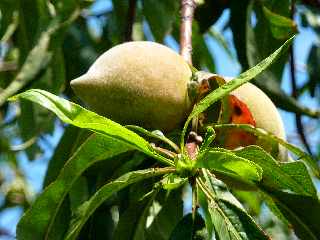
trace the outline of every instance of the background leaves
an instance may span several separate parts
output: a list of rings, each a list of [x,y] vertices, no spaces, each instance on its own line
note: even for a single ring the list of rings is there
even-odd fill
[[[46,165],[45,160],[51,158],[43,186],[47,186],[57,178],[63,166],[76,151],[78,147],[85,143],[90,133],[58,122],[56,117],[45,109],[31,102],[23,101],[13,104],[8,104],[7,97],[32,88],[42,89],[82,104],[72,92],[69,85],[70,80],[86,72],[92,62],[102,53],[113,46],[124,41],[127,28],[127,16],[129,12],[129,1],[99,1],[83,0],[61,1],[1,0],[0,5],[0,172],[0,183],[1,207],[0,211],[11,211],[13,206],[27,208],[34,200],[35,194],[30,187],[30,176],[39,174],[33,172],[32,166]],[[290,0],[270,1],[204,0],[197,2],[193,27],[193,63],[200,70],[220,71],[221,61],[218,47],[224,48],[233,59],[227,69],[238,69],[237,60],[245,71],[266,57],[284,42],[291,34],[305,30],[311,32],[316,40],[320,38],[319,7],[315,1],[297,1],[294,22],[290,18]],[[319,140],[317,127],[319,112],[304,102],[305,97],[319,103],[320,86],[318,78],[319,46],[315,41],[308,54],[307,66],[300,66],[301,59],[297,59],[297,73],[303,72],[305,79],[298,86],[298,99],[293,99],[287,89],[283,89],[285,68],[289,55],[284,55],[276,65],[254,79],[255,83],[269,95],[277,106],[289,112],[302,114],[308,130],[307,136],[312,144],[314,160],[309,159],[310,166],[316,169],[320,154]],[[288,208],[298,204],[313,204],[316,210],[317,203],[313,198],[315,192],[304,166],[301,162],[278,166],[277,171],[283,178],[276,182],[265,168],[262,184],[263,191],[268,192],[270,187],[290,188],[296,193],[276,192],[274,198],[274,211],[289,216],[300,237],[312,238],[310,230],[317,235],[319,230],[311,223],[316,221],[314,214],[300,209],[289,213],[279,202],[288,198]],[[90,196],[106,182],[127,172],[153,166],[154,161],[131,151],[104,165],[102,160],[82,172],[81,179],[64,199],[56,218],[61,225],[53,230],[56,237],[64,235],[66,229],[61,227],[71,217],[71,205],[75,206],[83,203],[88,197],[85,193],[86,188]],[[132,40],[154,40],[164,43],[178,51],[179,17],[179,1],[165,1],[137,0],[136,15],[133,25]],[[90,236],[103,236],[103,239],[112,239],[105,231],[113,232],[116,224],[114,213],[123,214],[128,208],[125,198],[130,190],[124,190],[104,203],[86,224],[80,234],[85,240]],[[177,211],[175,223],[167,228],[165,236],[169,236],[172,229],[181,218],[181,202],[175,206],[166,205],[167,202],[159,197],[163,212],[158,214],[145,236],[155,236],[158,228],[172,216],[167,213]],[[310,223],[310,228],[297,228],[300,217]],[[250,194],[250,199],[262,203],[260,193]],[[56,139],[64,133],[57,147],[52,142],[52,135]],[[299,138],[289,133],[289,139],[296,144]],[[81,196],[72,196],[72,192],[83,191]],[[296,152],[298,158],[306,156],[300,152]],[[273,166],[268,160],[269,165],[261,164],[266,168]],[[19,201],[11,196],[23,196]],[[259,156],[269,158],[259,151]],[[35,162],[24,166],[28,160]],[[178,201],[179,196],[175,196],[173,201]],[[225,203],[225,209],[231,207]],[[125,165],[118,165],[122,160]]]

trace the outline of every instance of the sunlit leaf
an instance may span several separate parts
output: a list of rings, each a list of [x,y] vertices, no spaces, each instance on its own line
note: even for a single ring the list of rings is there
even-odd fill
[[[208,95],[203,99],[194,107],[185,124],[183,129],[181,141],[181,149],[184,149],[184,138],[188,125],[192,119],[192,118],[196,116],[208,108],[212,104],[228,94],[232,91],[239,87],[243,84],[249,81],[258,75],[268,67],[282,54],[286,51],[288,47],[292,43],[293,37],[284,43],[284,44],[268,57],[252,68],[243,73],[238,77],[229,82],[215,90]]]
[[[35,102],[52,111],[63,121],[78,127],[88,129],[102,134],[117,140],[121,141],[125,144],[143,152],[150,156],[154,157],[170,165],[174,165],[171,161],[155,153],[149,143],[139,136],[133,132],[123,127],[119,124],[86,109],[74,103],[68,101],[43,90],[36,89],[32,89],[17,95],[11,98],[11,100],[16,100],[20,98],[29,100]]]
[[[263,6],[263,11],[266,17],[269,22],[271,31],[274,37],[278,39],[284,39],[288,38],[294,34],[298,32],[296,23],[292,20],[291,19],[281,15],[273,12],[267,8],[268,7]]]
[[[320,170],[315,159],[314,159],[306,153],[296,146],[287,142],[284,140],[270,133],[269,133],[262,129],[256,128],[251,125],[243,124],[222,124],[220,125],[214,125],[214,128],[238,128],[244,130],[253,134],[259,137],[264,138],[276,144],[279,144],[283,146],[293,153],[297,156],[299,160],[305,161],[312,170],[316,176],[320,176]]]
[[[245,183],[253,185],[258,182],[262,179],[262,170],[260,166],[242,157],[239,157],[230,151],[214,148],[216,149],[210,149],[199,158],[198,158],[196,162],[195,167],[200,168],[205,168],[217,174],[222,175],[219,177],[223,178],[224,175],[230,179],[234,179],[235,182],[242,181]]]
[[[261,148],[257,146],[249,146],[242,149],[234,151],[234,154],[249,160],[259,165],[263,170],[263,175],[261,183],[257,185],[267,186],[270,189],[280,190],[288,192],[294,192],[298,194],[308,196],[312,196],[316,198],[316,191],[309,174],[305,166],[302,162],[298,162],[280,163],[273,159],[271,155],[266,152]]]
[[[263,231],[245,211],[239,204],[239,203],[229,198],[224,197],[222,191],[218,190],[215,183],[214,179],[207,174],[204,174],[205,178],[205,182],[198,182],[201,189],[207,197],[208,205],[208,211],[210,214],[215,233],[217,238],[223,240],[234,240],[269,239],[269,238]]]

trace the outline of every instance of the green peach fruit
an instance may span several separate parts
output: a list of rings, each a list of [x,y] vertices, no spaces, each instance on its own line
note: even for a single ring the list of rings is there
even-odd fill
[[[255,122],[255,126],[259,128],[263,129],[272,134],[282,139],[286,139],[284,125],[280,115],[275,105],[264,92],[254,85],[250,83],[246,83],[232,92],[231,94],[237,98],[245,104],[249,110]],[[279,160],[286,161],[287,159],[287,153],[285,149],[281,145],[279,148],[279,154],[278,156]]]
[[[157,43],[144,41],[138,41],[134,42],[129,42],[115,46],[103,54],[95,61],[86,74],[76,79],[71,81],[71,86],[77,95],[94,111],[122,124],[132,124],[141,126],[150,129],[159,129],[165,131],[169,131],[178,127],[186,117],[189,112],[191,104],[188,95],[187,86],[192,74],[189,66],[182,57],[168,47]]]

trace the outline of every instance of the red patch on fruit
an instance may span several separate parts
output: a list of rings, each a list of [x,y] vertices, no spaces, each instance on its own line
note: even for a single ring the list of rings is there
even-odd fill
[[[254,119],[249,109],[245,103],[240,100],[236,97],[232,95],[230,95],[229,98],[229,105],[231,109],[231,112],[230,123],[239,124],[250,124],[254,126],[256,126],[255,120]]]
[[[256,127],[256,123],[249,109],[246,104],[236,97],[230,94],[229,98],[230,114],[230,118],[229,123],[240,124],[250,124]],[[227,149],[234,149],[241,146],[246,146],[250,145],[255,144],[256,140],[255,136],[243,130],[239,129],[233,129],[227,131],[225,136],[224,139],[225,140],[224,145]]]

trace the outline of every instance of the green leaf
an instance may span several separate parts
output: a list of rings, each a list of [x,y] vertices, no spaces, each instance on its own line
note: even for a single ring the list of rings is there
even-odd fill
[[[52,20],[52,21],[41,33],[37,40],[35,45],[28,54],[21,68],[21,69],[9,85],[9,86],[0,92],[0,106],[4,104],[4,103],[9,97],[13,95],[21,89],[34,78],[38,74],[40,70],[45,68],[48,64],[52,56],[51,51],[50,53],[49,48],[52,36],[60,29],[66,26],[72,22],[78,15],[79,11],[76,10],[65,22],[61,22],[56,20]],[[28,5],[33,5],[32,3]],[[31,17],[32,19],[35,17]]]
[[[201,3],[196,7],[194,15],[195,19],[198,23],[200,29],[200,33],[202,34],[206,32],[219,18],[222,14],[224,10],[228,7],[229,2],[212,0],[200,0]]]
[[[169,239],[172,240],[185,240],[204,239],[208,239],[205,227],[205,223],[203,219],[199,213],[197,212],[194,220],[191,213],[190,213],[184,216],[181,220],[175,227]]]
[[[119,154],[134,149],[119,141],[98,134],[90,136],[79,148],[64,166],[56,180],[47,187],[39,196],[35,201],[32,206],[23,216],[19,222],[17,228],[17,238],[22,240],[23,239],[29,240],[30,239],[51,239],[47,237],[53,233],[51,233],[52,225],[55,220],[56,215],[66,195],[70,190],[73,184],[83,172],[96,162],[106,159],[106,161]]]
[[[269,29],[269,23],[263,12],[262,4],[257,1],[251,1],[251,3],[248,7],[246,22],[247,27],[244,41],[246,44],[246,54],[247,60],[244,62],[243,67],[250,67],[254,66],[271,53],[276,46],[278,46],[284,42],[284,40],[275,39]],[[314,117],[320,116],[317,112],[313,111],[302,105],[292,97],[287,95],[281,88],[280,85],[283,73],[284,66],[288,60],[288,55],[283,53],[283,56],[279,58],[278,62],[265,71],[255,79],[254,83],[266,93],[277,106],[285,110]],[[265,1],[264,3],[266,7],[275,13],[285,17],[289,17],[289,1]],[[252,18],[251,17],[253,12],[255,13],[257,25],[252,26]],[[243,45],[238,47],[243,48]]]
[[[150,137],[163,141],[163,142],[168,144],[174,150],[178,153],[180,152],[180,150],[176,144],[165,136],[161,131],[157,130],[151,132],[141,127],[133,125],[126,125],[125,127],[134,131],[134,130],[143,134],[149,137]]]
[[[263,169],[263,173],[262,180],[260,184],[263,186],[280,191],[288,191],[296,193],[302,195],[307,196],[311,196],[316,198],[316,191],[309,174],[304,164],[301,162],[280,163],[273,159],[271,155],[266,152],[261,148],[257,146],[249,146],[242,149],[234,151],[234,154],[238,156],[249,160],[259,165]]]
[[[161,184],[163,188],[163,189],[168,190],[173,190],[180,187],[188,182],[188,178],[183,178],[175,174],[168,174],[161,180]]]
[[[129,206],[123,211],[119,217],[119,221],[113,235],[114,240],[128,239],[137,240],[146,240],[146,225],[147,219],[149,215],[149,210],[155,198],[158,193],[158,190],[152,191],[153,186],[152,182],[142,182],[135,185],[137,186],[133,186],[129,196],[127,200]],[[148,192],[153,191],[149,195]]]
[[[216,234],[216,238],[220,240],[237,240],[266,239],[270,239],[263,231],[245,211],[239,203],[235,199],[229,196],[228,197],[224,196],[225,192],[221,191],[215,182],[215,180],[211,177],[204,171],[205,183],[201,181],[197,181],[200,187],[200,188],[207,197],[208,205],[208,210],[211,216],[211,221],[214,226],[214,230]]]
[[[211,72],[216,72],[216,70],[214,58],[214,54],[211,54],[209,50],[207,42],[205,40],[205,36],[200,33],[197,25],[194,21],[192,28],[192,42],[193,47],[192,62],[195,68],[200,69],[208,69],[210,73]]]
[[[51,57],[50,53],[48,51],[49,44],[50,42],[50,38],[54,30],[58,26],[56,25],[43,32],[39,38],[38,42],[35,47],[31,50],[26,59],[24,64],[22,66],[20,71],[15,78],[5,90],[0,91],[0,106],[6,101],[8,97],[12,96],[14,94],[19,90],[27,83],[34,78],[37,73],[42,69],[46,67]]]
[[[230,28],[233,34],[234,42],[235,47],[238,58],[239,61],[242,66],[242,69],[248,69],[249,67],[247,56],[246,32],[247,24],[247,16],[251,14],[248,13],[249,8],[248,7],[250,0],[243,0],[239,1],[231,1],[230,4],[230,23],[229,21]]]
[[[79,136],[83,135],[87,135],[82,137],[86,137],[90,134],[82,132],[82,134],[81,135],[81,130],[71,125],[64,130],[64,133],[53,154],[49,162],[44,181],[43,186],[45,187],[47,186],[56,179],[64,165],[70,157],[71,155],[74,151],[76,146],[79,145],[78,140],[77,142]]]
[[[212,126],[217,129],[222,128],[238,128],[244,130],[253,134],[257,136],[258,137],[264,138],[276,144],[277,143],[283,146],[293,153],[301,160],[305,161],[312,170],[314,174],[318,177],[320,176],[320,170],[315,159],[314,159],[306,153],[299,148],[294,145],[287,142],[282,139],[275,136],[270,133],[269,133],[262,129],[253,127],[252,125],[244,124],[220,124]]]
[[[147,229],[147,233],[148,239],[167,240],[170,236],[175,226],[176,226],[183,216],[183,206],[182,193],[183,189],[180,188],[173,191],[164,191],[160,192],[156,199],[156,201],[160,204],[161,208],[157,214],[153,213],[149,215],[152,221],[151,225]]]
[[[320,48],[319,46],[314,44],[311,48],[309,54],[307,62],[307,68],[309,73],[308,75],[308,79],[307,86],[309,90],[311,96],[314,97],[316,96],[316,90],[317,88],[319,93],[320,91],[320,85],[319,81],[320,71],[318,67],[320,63]]]
[[[296,23],[292,20],[291,19],[281,15],[273,12],[267,8],[268,7],[263,6],[263,12],[269,22],[269,24],[273,37],[277,39],[286,39],[298,32]]]
[[[263,170],[263,178],[260,184],[258,184],[259,188],[267,194],[273,199],[272,209],[283,221],[283,217],[289,220],[298,236],[302,239],[318,239],[320,228],[318,224],[314,224],[317,220],[320,213],[320,202],[319,202],[316,190],[306,168],[302,162],[279,163],[274,160],[270,155],[260,148],[256,146],[250,146],[234,152],[239,156],[246,158],[259,164]],[[277,211],[281,211],[280,215]]]
[[[263,59],[271,54],[277,46],[282,45],[286,39],[275,39],[272,34],[270,30],[270,24],[263,11],[263,4],[269,9],[275,13],[285,17],[289,17],[289,1],[268,1],[263,3],[251,0],[249,4],[247,9],[246,26],[245,37],[246,35],[246,54],[249,67],[253,67]],[[273,81],[278,84],[281,82],[281,77],[283,72],[284,66],[287,61],[288,55],[283,53],[283,56],[278,59],[277,64],[273,65],[266,71],[257,78],[259,82],[265,82],[265,84],[270,85],[270,81]],[[255,13],[256,25],[252,20],[251,15]],[[268,83],[266,80],[268,76],[272,76],[272,80],[268,79]]]
[[[76,104],[68,101],[43,90],[37,89],[32,89],[15,96],[10,99],[12,100],[16,100],[20,98],[29,100],[35,102],[52,111],[63,121],[78,127],[87,129],[111,137],[116,140],[121,141],[129,146],[141,151],[148,155],[157,159],[169,165],[173,165],[172,161],[165,158],[155,153],[149,143],[133,132],[127,129],[119,124],[97,114],[88,110],[87,110]]]
[[[254,239],[270,239],[263,231],[254,221],[248,214],[241,209],[227,201],[223,200],[219,200],[217,204],[209,203],[209,212],[211,213],[212,221],[214,225],[216,233],[221,240],[232,240],[245,239],[249,240]]]
[[[246,158],[240,157],[230,151],[218,148],[214,148],[209,150],[196,160],[195,167],[198,168],[205,168],[212,171],[216,174],[221,174],[221,178],[224,175],[233,179],[233,177],[235,182],[239,181],[239,180],[249,184],[254,184],[255,182],[259,182],[262,178],[262,170],[259,165],[255,164],[255,163],[248,160]]]
[[[312,197],[308,196],[304,196],[292,193],[271,190],[267,190],[266,193],[273,198],[275,204],[286,218],[288,219],[296,234],[300,239],[316,240],[319,239],[320,233],[320,225],[318,224],[319,220],[320,212],[320,204],[319,199]]]
[[[181,141],[181,149],[184,149],[184,138],[188,125],[193,118],[208,108],[212,104],[228,94],[232,91],[239,87],[243,84],[249,81],[258,75],[268,67],[280,56],[285,52],[291,43],[293,39],[293,37],[284,43],[284,44],[268,57],[252,68],[243,73],[238,77],[232,80],[212,92],[203,99],[194,107],[185,124],[183,129]]]
[[[232,51],[231,53],[231,49],[228,44],[228,43],[222,33],[221,33],[214,28],[212,27],[208,32],[208,33],[214,40],[218,42],[223,49],[224,49],[228,56],[232,59],[234,58]]]
[[[143,12],[149,24],[151,30],[157,42],[163,42],[164,36],[171,31],[172,25],[175,19],[178,12],[179,5],[177,1],[167,0],[158,1],[150,0],[143,0],[142,3],[143,8]]]
[[[152,168],[150,169],[140,170],[128,173],[109,183],[100,188],[89,200],[80,206],[76,214],[76,215],[72,221],[65,239],[67,240],[76,239],[82,228],[88,219],[101,204],[107,199],[115,193],[126,187],[131,184],[153,177],[165,174],[171,172],[176,171],[172,168]]]

